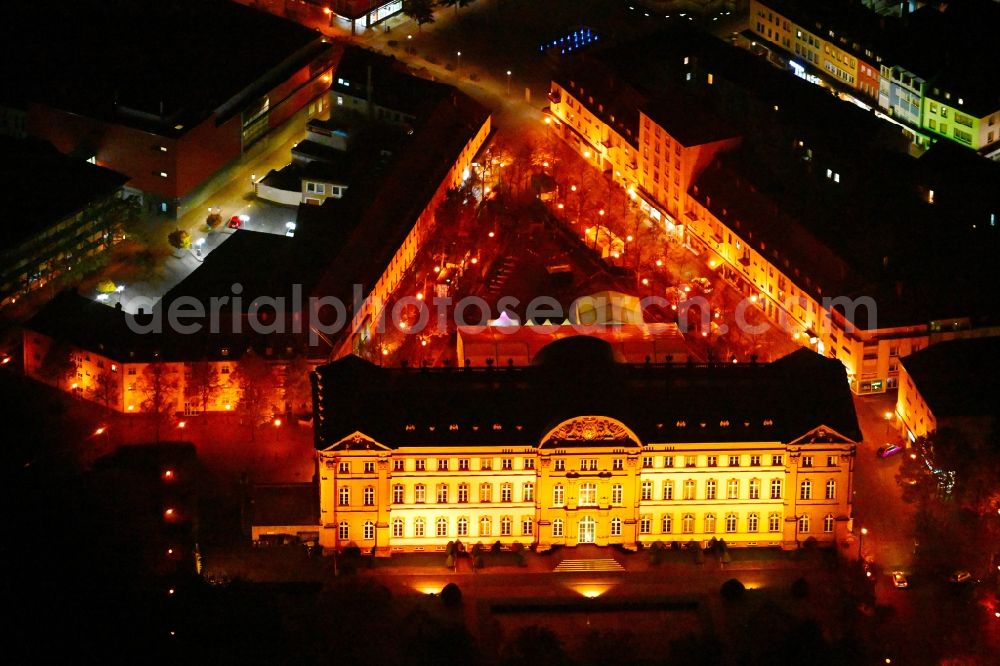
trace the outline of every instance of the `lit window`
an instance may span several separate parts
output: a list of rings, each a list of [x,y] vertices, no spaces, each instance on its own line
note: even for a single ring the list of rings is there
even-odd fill
[[[596,505],[596,484],[592,483],[584,483],[580,485],[579,498],[579,505]]]
[[[810,521],[809,516],[804,514],[799,518],[798,523],[798,531],[801,533],[808,533],[810,530]]]
[[[558,484],[553,487],[553,506],[563,506],[565,502],[564,501],[564,488],[562,484]]]
[[[365,486],[363,493],[363,502],[365,506],[373,506],[375,502],[375,492],[373,486]]]
[[[436,491],[436,502],[441,504],[448,503],[449,499],[449,489],[447,484],[438,484]]]
[[[714,513],[707,513],[704,517],[704,532],[710,534],[715,533],[716,529],[716,517]]]
[[[463,482],[458,485],[458,503],[468,503],[469,485]]]
[[[781,515],[778,513],[770,513],[768,517],[768,528],[769,532],[780,532]]]
[[[350,489],[347,487],[341,487],[339,490],[339,506],[350,506]]]
[[[810,480],[806,479],[801,482],[800,487],[800,500],[811,500],[811,487],[812,485]]]
[[[561,519],[557,519],[552,522],[552,533],[553,537],[563,537],[563,522]]]
[[[641,500],[647,501],[652,499],[653,491],[653,481],[643,481],[641,485]]]
[[[673,493],[674,487],[673,481],[669,480],[664,480],[662,488],[662,500],[673,500],[674,492]]]
[[[533,535],[533,520],[531,516],[522,516],[521,527],[522,535],[529,536]]]
[[[686,534],[690,534],[694,532],[695,517],[693,513],[687,513],[682,515],[682,532]]]
[[[424,537],[426,532],[426,523],[424,518],[419,517],[414,520],[414,537]]]
[[[468,536],[468,529],[469,523],[468,519],[464,517],[460,517],[457,522],[457,535],[461,537],[462,536]]]
[[[349,524],[345,521],[341,521],[338,526],[338,538],[345,541],[349,539]]]
[[[825,491],[825,499],[830,500],[834,500],[836,497],[836,481],[832,479],[826,482]]]
[[[614,484],[612,487],[612,495],[611,500],[612,504],[621,504],[623,500],[623,488],[622,484]]]
[[[534,484],[530,482],[527,482],[522,485],[522,502],[534,502]]]
[[[487,503],[492,501],[492,485],[489,483],[481,483],[479,491],[480,498],[480,502]]]
[[[712,500],[716,499],[716,493],[717,483],[715,479],[710,479],[706,481],[705,488],[705,499]]]
[[[831,514],[827,514],[824,518],[824,525],[823,530],[827,533],[833,532],[834,528],[834,516]]]
[[[393,503],[400,504],[404,502],[405,490],[403,484],[395,484],[392,491]]]
[[[425,484],[416,484],[414,487],[414,503],[425,503],[426,488]]]
[[[639,528],[640,534],[650,534],[652,521],[650,515],[644,515],[640,517],[639,525],[640,529]],[[620,535],[620,520],[616,518],[615,520],[619,520],[619,531],[618,535]]]
[[[760,479],[751,479],[748,486],[749,492],[749,499],[754,500],[760,499]]]
[[[404,519],[400,518],[397,518],[393,520],[392,536],[396,538],[400,538],[404,536],[404,528],[405,526]]]
[[[771,499],[781,499],[782,489],[782,479],[771,479]]]
[[[725,529],[726,533],[733,533],[737,531],[737,513],[727,513],[725,519]]]
[[[441,537],[446,537],[448,534],[448,522],[447,518],[439,517],[436,521],[436,536]]]
[[[375,472],[375,463],[371,461],[365,461],[364,464],[364,472],[367,474],[371,474]]]
[[[479,536],[491,536],[491,520],[489,516],[484,516],[480,518],[479,525]]]
[[[501,486],[501,502],[512,502],[512,483],[503,483]]]
[[[661,518],[661,533],[668,534],[672,532],[672,514],[663,514]]]
[[[756,513],[749,513],[747,520],[747,532],[757,532],[759,528],[759,515]]]
[[[727,482],[727,499],[739,499],[739,489],[740,483],[738,479],[729,479]]]
[[[370,521],[365,521],[363,528],[363,538],[366,540],[373,540],[375,537],[375,525]]]

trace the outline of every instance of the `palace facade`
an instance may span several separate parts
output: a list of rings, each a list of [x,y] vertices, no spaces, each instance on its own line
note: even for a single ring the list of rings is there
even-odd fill
[[[636,548],[656,542],[705,542],[716,536],[731,545],[794,548],[812,541],[825,546],[843,542],[850,528],[853,463],[860,434],[843,365],[804,349],[771,364],[627,364],[617,362],[608,343],[581,335],[551,343],[529,367],[442,369],[381,368],[351,355],[319,368],[313,378],[319,493],[319,541],[326,550],[357,546],[364,552],[439,551],[450,541],[535,545],[539,550],[588,543]],[[269,533],[265,526],[254,526],[255,539]]]

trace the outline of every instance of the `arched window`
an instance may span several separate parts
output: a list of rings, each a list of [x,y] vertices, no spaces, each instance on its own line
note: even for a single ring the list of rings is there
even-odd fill
[[[441,537],[446,537],[448,534],[448,519],[444,517],[439,517],[436,521],[436,536]]]
[[[510,536],[512,533],[512,521],[511,517],[507,516],[503,516],[500,521],[500,532],[501,536]]]
[[[349,540],[350,536],[349,529],[349,522],[343,521],[339,523],[338,530],[338,538],[343,541]]]
[[[449,489],[448,484],[443,484],[438,484],[436,491],[436,503],[448,503],[449,499]]]
[[[685,513],[682,517],[682,532],[686,534],[690,534],[694,532],[694,528],[695,518],[694,514],[690,513]]]
[[[716,527],[716,517],[714,513],[707,513],[704,517],[704,532],[710,534],[715,533]]]
[[[672,514],[663,514],[661,521],[661,533],[668,534],[672,532]]]
[[[770,513],[768,516],[768,532],[779,532],[781,528],[780,526],[781,522],[781,513]]]
[[[560,484],[556,484],[553,488],[553,506],[562,506],[565,504],[564,497],[564,487]]]
[[[563,537],[563,521],[560,519],[555,519],[552,523],[552,533],[553,537]]]
[[[726,533],[735,533],[737,530],[737,523],[738,519],[736,513],[727,513],[725,517],[725,529]]]
[[[662,486],[662,500],[673,500],[674,496],[674,485],[673,481],[665,480]]]
[[[527,482],[522,485],[522,502],[534,502],[534,483],[530,482]]]
[[[364,506],[373,506],[375,502],[375,491],[373,486],[366,486],[364,489],[363,494]]]
[[[801,533],[808,533],[810,530],[810,520],[808,514],[804,514],[799,517],[798,524],[798,531]]]
[[[393,521],[392,536],[397,538],[404,537],[404,532],[405,524],[403,518],[395,518]]]
[[[836,480],[831,479],[826,482],[825,491],[825,499],[830,500],[836,499]]]
[[[479,536],[491,536],[491,521],[490,517],[486,516],[481,516],[479,523]]]
[[[708,500],[712,500],[716,499],[716,493],[717,483],[715,479],[710,479],[706,481],[705,488],[706,493],[704,497]]]
[[[611,520],[611,536],[621,536],[622,527],[622,523],[621,519],[616,517]]]
[[[749,482],[749,499],[754,500],[760,499],[760,491],[761,483],[760,479],[751,479]]]
[[[776,478],[771,480],[770,486],[771,488],[771,499],[782,499],[782,480]]]
[[[463,482],[458,485],[458,503],[467,503],[469,494],[469,485]]]
[[[460,517],[457,522],[457,534],[459,537],[468,536],[468,531],[469,523],[468,518],[464,517]]]
[[[426,527],[425,518],[419,517],[414,520],[414,537],[424,537],[426,533]]]
[[[823,528],[824,532],[829,533],[834,532],[834,518],[833,514],[827,514],[824,518]]]
[[[811,500],[811,487],[812,485],[810,479],[806,479],[801,482],[800,487],[800,500]]]
[[[737,479],[729,479],[727,482],[727,499],[739,499],[740,481]]]
[[[512,483],[506,482],[501,485],[501,502],[512,502]]]
[[[426,494],[426,486],[423,484],[416,484],[414,487],[414,499],[415,503],[424,503]]]
[[[405,499],[405,488],[403,484],[394,484],[392,491],[393,503],[400,504],[404,503]]]
[[[759,528],[759,514],[755,513],[749,513],[747,521],[747,532],[757,532]]]
[[[489,483],[481,483],[479,491],[480,497],[480,502],[487,503],[492,501],[492,485]]]
[[[375,537],[375,527],[374,523],[370,521],[366,521],[363,526],[364,540],[373,540]]]
[[[692,479],[684,480],[683,487],[683,500],[694,500],[696,491],[696,481]]]

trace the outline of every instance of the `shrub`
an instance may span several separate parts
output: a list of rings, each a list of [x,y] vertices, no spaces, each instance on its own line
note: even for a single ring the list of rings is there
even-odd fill
[[[490,552],[495,554],[502,551],[503,546],[500,540],[498,540],[493,543],[491,547]]]
[[[176,229],[168,234],[168,241],[171,246],[178,250],[189,249],[192,244],[191,236],[186,230]]]
[[[738,579],[730,579],[721,584],[720,593],[723,598],[728,601],[734,601],[739,599],[745,594],[745,587]]]
[[[455,583],[451,582],[444,586],[440,593],[440,597],[443,604],[446,607],[452,608],[460,606],[462,603],[462,594],[459,587]]]
[[[218,228],[222,223],[223,221],[221,214],[217,212],[210,212],[206,218],[206,223],[209,228],[212,229]]]

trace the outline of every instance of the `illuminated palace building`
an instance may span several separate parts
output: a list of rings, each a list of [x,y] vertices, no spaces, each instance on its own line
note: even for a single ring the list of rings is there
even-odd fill
[[[318,369],[314,376],[319,490],[319,540],[326,550],[352,546],[384,556],[399,551],[443,550],[449,541],[536,545],[539,550],[588,543],[635,548],[655,542],[705,542],[715,536],[734,546],[842,545],[850,527],[853,462],[860,436],[843,365],[804,349],[771,364],[626,364],[615,361],[610,346],[594,337],[578,336],[552,343],[527,367],[448,369],[381,368],[351,355]],[[270,533],[266,527],[255,526],[255,539]],[[282,528],[315,531],[316,525]]]

